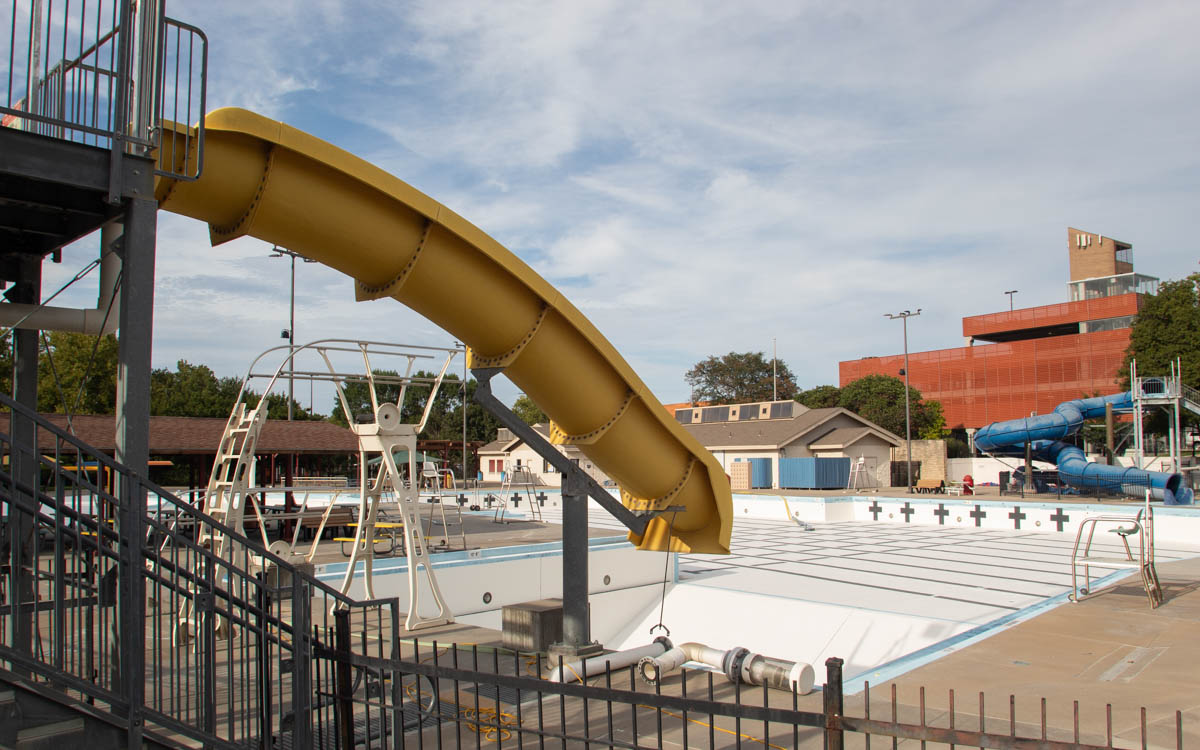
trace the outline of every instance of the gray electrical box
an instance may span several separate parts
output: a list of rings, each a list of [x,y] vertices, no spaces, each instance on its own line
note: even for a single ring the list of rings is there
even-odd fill
[[[503,647],[524,652],[546,652],[549,646],[562,640],[563,605],[561,599],[544,599],[503,606],[502,612]]]

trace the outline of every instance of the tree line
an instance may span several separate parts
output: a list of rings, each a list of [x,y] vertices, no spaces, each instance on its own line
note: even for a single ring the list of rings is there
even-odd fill
[[[776,400],[795,400],[810,408],[843,407],[902,437],[906,431],[903,380],[889,375],[871,375],[852,382],[841,388],[830,385],[820,385],[807,390],[798,389],[794,375],[785,363],[777,359],[767,359],[762,352],[731,352],[720,357],[711,356],[693,366],[684,377],[692,392],[692,401],[729,404]],[[908,387],[913,437],[939,439],[945,435],[945,421],[940,403],[934,400],[925,400],[916,388]]]
[[[99,336],[57,331],[43,333],[38,372],[38,410],[46,413],[115,414],[118,342],[114,335]],[[242,389],[242,378],[216,375],[210,367],[179,359],[174,369],[153,368],[150,379],[150,414],[156,416],[213,417],[227,419]],[[435,399],[422,438],[462,441],[464,396],[466,403],[468,441],[491,441],[500,423],[473,400],[477,381],[468,379],[465,393],[458,375],[447,374]],[[339,400],[335,399],[330,417],[314,412],[292,399],[293,420],[328,420],[345,427],[347,423]],[[414,422],[419,419],[429,390],[424,387],[411,387],[402,406],[402,419]],[[345,388],[352,415],[370,412],[370,397],[365,383],[348,383]],[[268,419],[287,419],[288,395],[274,391],[266,396]],[[0,388],[11,394],[12,368],[11,344],[0,346]],[[398,386],[382,386],[378,398],[395,401],[399,393]],[[250,389],[246,398],[249,407],[257,406],[262,396]],[[434,378],[433,373],[417,372],[416,378]],[[397,373],[381,369],[380,374],[393,375]]]

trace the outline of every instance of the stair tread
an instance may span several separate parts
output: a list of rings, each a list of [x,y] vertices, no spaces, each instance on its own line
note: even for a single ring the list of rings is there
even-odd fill
[[[83,717],[77,717],[69,719],[47,723],[36,726],[19,729],[16,736],[18,748],[22,743],[42,739],[46,739],[63,735],[84,732],[86,727]]]

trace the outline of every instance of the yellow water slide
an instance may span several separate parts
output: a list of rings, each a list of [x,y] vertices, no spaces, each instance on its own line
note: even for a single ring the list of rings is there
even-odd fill
[[[633,542],[643,549],[727,554],[732,522],[730,484],[718,461],[672,418],[611,344],[569,301],[521,260],[477,227],[411,186],[339,148],[289,126],[241,109],[220,109],[206,118],[203,174],[196,182],[161,180],[156,191],[161,208],[209,223],[213,245],[248,235],[285,247],[352,276],[360,301],[391,297],[420,313],[469,346],[471,367],[498,367],[553,419],[551,442],[576,445],[622,488],[621,501],[634,512],[683,506],[685,510],[657,516]]]

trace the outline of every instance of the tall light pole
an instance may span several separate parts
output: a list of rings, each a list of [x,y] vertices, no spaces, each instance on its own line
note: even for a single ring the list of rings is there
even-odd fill
[[[1010,302],[1010,312],[1014,311],[1013,310],[1013,297],[1019,290],[1010,290],[1003,292],[1005,294],[1009,296]]]
[[[287,421],[293,421],[294,381],[294,353],[295,331],[295,266],[297,257],[301,258],[303,262],[309,263],[316,262],[289,250],[275,245],[272,249],[271,257],[290,257],[290,263],[289,327],[282,333],[281,338],[286,338],[289,342],[288,369],[288,378],[289,386],[287,408]]]
[[[455,346],[456,349],[461,347],[463,351],[463,376],[461,385],[462,401],[462,476],[464,491],[467,485],[467,408],[468,404],[467,395],[467,348],[465,343],[456,341]]]
[[[914,312],[906,310],[896,314],[884,314],[889,319],[901,319],[903,324],[904,358],[905,411],[906,417],[906,437],[907,459],[906,463],[907,473],[908,493],[911,494],[913,489],[912,474],[911,441],[911,421],[909,387],[909,367],[907,341],[907,318],[919,316],[921,312],[921,307]]]
[[[773,337],[773,358],[772,362],[773,376],[773,401],[778,401],[777,392],[777,342],[775,337]]]

